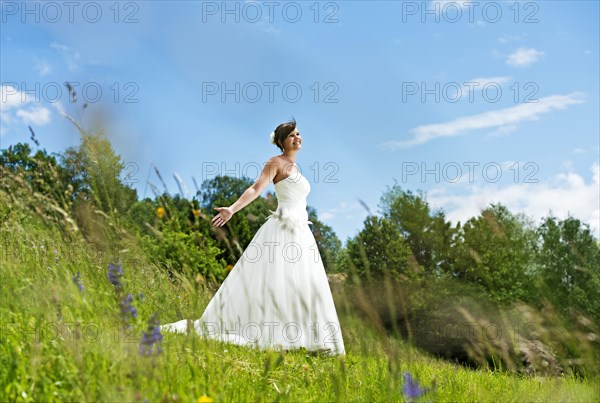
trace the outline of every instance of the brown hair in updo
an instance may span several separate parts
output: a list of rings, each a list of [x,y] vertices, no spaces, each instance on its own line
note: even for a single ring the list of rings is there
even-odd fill
[[[292,121],[280,124],[274,131],[275,135],[274,138],[275,144],[282,152],[284,151],[283,144],[286,138],[291,132],[295,130],[296,126],[296,121],[292,116]]]

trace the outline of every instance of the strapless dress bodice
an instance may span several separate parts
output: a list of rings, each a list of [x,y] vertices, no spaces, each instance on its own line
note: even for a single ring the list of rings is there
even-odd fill
[[[310,183],[300,172],[296,170],[287,177],[274,184],[278,205],[277,209],[274,211],[269,210],[272,214],[267,217],[279,220],[283,227],[293,231],[312,222],[308,220],[307,205],[307,197],[311,190]]]

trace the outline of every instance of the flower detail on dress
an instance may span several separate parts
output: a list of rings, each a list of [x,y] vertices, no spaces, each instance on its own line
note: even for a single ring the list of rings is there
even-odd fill
[[[306,219],[306,213],[300,214],[303,212],[296,209],[287,209],[280,207],[275,211],[269,210],[272,214],[267,217],[267,219],[272,217],[278,220],[281,225],[285,228],[293,232],[297,229],[308,224],[313,224],[312,222]]]

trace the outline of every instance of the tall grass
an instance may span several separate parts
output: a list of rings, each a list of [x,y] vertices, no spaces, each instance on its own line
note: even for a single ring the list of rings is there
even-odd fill
[[[407,374],[416,381],[425,401],[598,401],[600,383],[595,372],[558,371],[555,377],[517,371],[514,336],[494,342],[469,337],[448,343],[448,337],[436,349],[427,344],[425,334],[440,339],[436,328],[422,328],[423,319],[447,321],[468,319],[479,325],[492,317],[465,296],[459,301],[452,301],[460,290],[454,293],[444,284],[413,283],[367,276],[367,282],[349,267],[344,275],[336,275],[332,289],[346,350],[346,356],[323,356],[301,349],[291,351],[261,350],[203,338],[194,333],[156,335],[155,320],[164,323],[183,318],[199,318],[216,290],[190,270],[169,271],[150,257],[137,238],[124,229],[114,211],[111,183],[98,174],[92,185],[97,204],[107,204],[110,215],[88,202],[72,206],[69,195],[56,198],[34,191],[25,178],[2,167],[0,182],[1,251],[0,314],[0,401],[270,401],[285,402],[308,401],[405,401],[418,398],[403,391]],[[562,335],[565,356],[582,362],[559,363],[563,367],[574,366],[589,367],[589,338],[598,331],[583,319],[579,333]],[[540,334],[527,340],[550,343],[563,324],[548,311],[544,316],[521,307],[518,315],[498,314],[494,321],[527,318]],[[467,353],[465,361],[470,367],[444,359],[444,353],[454,348]],[[169,213],[177,210],[174,204],[163,204]],[[152,353],[139,349],[153,343]],[[544,356],[533,352],[531,360]]]
[[[193,333],[163,335],[162,354],[140,355],[139,345],[148,320],[156,312],[163,323],[165,318],[198,317],[214,292],[184,275],[173,281],[162,269],[150,262],[130,238],[124,237],[108,248],[96,249],[76,231],[71,230],[66,216],[63,222],[47,220],[44,210],[37,214],[27,206],[35,200],[12,199],[3,186],[1,199],[10,201],[2,206],[2,270],[0,319],[2,326],[0,353],[0,399],[5,401],[195,401],[204,396],[205,401],[403,401],[403,373],[408,372],[425,388],[430,388],[423,399],[438,401],[597,401],[599,381],[592,378],[519,376],[491,369],[470,369],[427,354],[385,331],[376,308],[364,298],[365,310],[357,310],[355,302],[360,297],[344,287],[334,287],[334,294],[346,348],[346,356],[329,357],[312,355],[303,350],[280,352],[272,350],[262,351],[202,338]],[[136,296],[133,303],[139,313],[130,328],[124,327],[117,291],[108,279],[108,264],[116,259],[115,253],[122,259],[122,293]],[[88,216],[99,225],[107,225],[107,218],[93,212]],[[79,272],[79,280],[72,279]]]

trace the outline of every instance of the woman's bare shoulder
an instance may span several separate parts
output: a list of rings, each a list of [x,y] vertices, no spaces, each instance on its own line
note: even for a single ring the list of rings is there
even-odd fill
[[[282,167],[289,163],[289,162],[279,155],[275,155],[277,156],[272,156],[272,157],[268,159],[267,164],[273,166],[278,167]]]
[[[282,169],[283,164],[283,160],[281,157],[277,156],[272,156],[274,157],[269,158],[265,164],[264,169],[264,170],[269,172],[271,175],[276,176]]]
[[[279,155],[277,155],[270,158],[267,162],[265,168],[268,168],[274,172],[276,177],[286,176],[288,171],[294,166],[288,161]]]
[[[276,155],[271,157],[268,159],[268,162],[279,162],[284,161],[283,157],[280,155]]]

